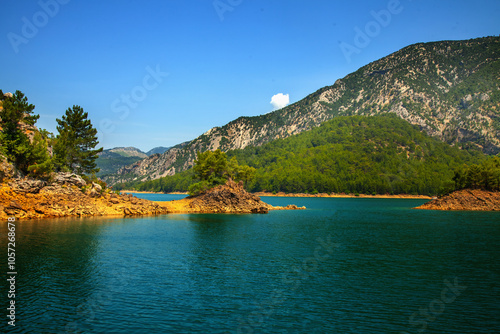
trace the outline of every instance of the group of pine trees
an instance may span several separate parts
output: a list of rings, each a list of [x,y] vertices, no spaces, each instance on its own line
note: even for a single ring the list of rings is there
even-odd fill
[[[469,166],[465,166],[455,171],[453,179],[455,183],[455,190],[468,189],[480,189],[494,191],[500,191],[500,157],[496,156],[488,159],[480,164],[474,164]]]
[[[253,179],[256,171],[255,168],[244,165],[239,165],[235,157],[233,157],[228,161],[226,153],[220,150],[218,149],[215,151],[198,152],[193,168],[193,180],[199,181],[189,186],[189,191],[190,195],[196,195],[218,185],[224,184],[229,179],[236,181],[242,181],[246,184]]]
[[[61,119],[57,119],[57,127],[58,135],[54,135],[45,130],[36,131],[35,124],[40,117],[33,112],[35,105],[29,104],[26,96],[18,90],[13,94],[5,94],[0,90],[1,107],[0,112],[0,154],[4,156],[22,172],[35,177],[47,177],[54,171],[60,171],[73,172],[81,175],[88,174],[93,174],[98,171],[95,161],[102,148],[95,150],[98,143],[96,130],[88,119],[88,114],[79,106],[75,105],[67,110]]]

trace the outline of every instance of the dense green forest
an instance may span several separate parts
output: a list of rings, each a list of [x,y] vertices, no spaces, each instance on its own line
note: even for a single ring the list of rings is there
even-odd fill
[[[496,156],[490,158],[479,165],[475,164],[461,168],[456,170],[453,180],[455,183],[455,190],[468,189],[480,189],[494,191],[500,191],[500,157]]]
[[[429,136],[407,122],[392,114],[386,114],[375,116],[348,116],[338,117],[312,130],[284,139],[279,139],[259,147],[248,147],[242,150],[228,151],[228,157],[237,159],[238,163],[256,168],[255,178],[246,184],[249,191],[260,191],[296,193],[321,193],[412,194],[436,195],[446,193],[455,189],[454,175],[456,171],[470,165],[485,162],[486,156],[478,151],[468,151],[453,147]],[[192,182],[193,172],[189,170],[170,177],[139,183],[128,183],[115,186],[114,189],[129,189],[170,192],[175,191],[186,191]]]

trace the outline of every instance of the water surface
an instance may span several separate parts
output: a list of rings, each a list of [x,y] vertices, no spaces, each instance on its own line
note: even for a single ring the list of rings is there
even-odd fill
[[[425,202],[421,200],[387,199],[282,198],[262,198],[272,205],[294,204],[308,207],[306,211],[273,211],[266,215],[169,215],[141,218],[106,218],[64,219],[16,222],[17,290],[16,296],[17,320],[13,333],[403,333],[497,333],[500,326],[500,293],[498,284],[500,276],[500,214],[493,213],[421,211],[410,209]],[[2,223],[0,248],[6,250],[6,224]],[[2,296],[7,290],[6,280],[2,280]],[[6,269],[6,255],[0,261]],[[171,197],[159,194],[159,200]],[[7,302],[3,296],[3,310]]]

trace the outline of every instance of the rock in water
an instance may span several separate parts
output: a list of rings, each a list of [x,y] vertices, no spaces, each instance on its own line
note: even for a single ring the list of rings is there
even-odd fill
[[[213,188],[199,195],[187,197],[178,201],[162,202],[160,205],[167,208],[169,212],[174,213],[267,213],[271,210],[305,209],[305,207],[299,208],[295,206],[281,207],[275,207],[262,201],[259,197],[246,191],[243,186],[242,182],[237,183],[230,179],[225,184]]]
[[[416,208],[416,209],[439,210],[449,210],[472,211],[500,211],[500,192],[494,192],[476,189],[466,189],[464,190],[460,190],[426,203]]]
[[[266,213],[274,207],[264,202],[257,196],[249,193],[245,190],[241,181],[237,183],[230,179],[226,183],[226,184],[215,187],[199,195],[188,198],[192,201],[189,206],[196,211],[200,212],[215,213]]]

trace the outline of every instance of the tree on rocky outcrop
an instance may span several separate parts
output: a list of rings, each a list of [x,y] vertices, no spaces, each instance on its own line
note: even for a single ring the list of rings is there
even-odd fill
[[[247,166],[243,166],[239,165],[235,157],[228,161],[226,153],[219,150],[213,151],[197,152],[197,158],[194,163],[193,169],[194,173],[194,178],[200,181],[191,185],[188,192],[192,195],[198,194],[216,186],[226,183],[228,179],[232,179],[235,181],[241,181],[248,182],[255,176],[255,168]]]
[[[80,106],[75,105],[71,108],[68,108],[62,118],[56,120],[58,124],[57,129],[59,133],[56,138],[54,148],[54,153],[56,166],[61,170],[70,171],[79,174],[91,174],[99,171],[95,162],[98,157],[98,153],[102,152],[103,148],[94,149],[98,144],[97,131],[88,118],[88,113],[83,110]]]
[[[42,132],[37,132],[34,136],[32,144],[33,149],[30,153],[30,159],[35,162],[28,167],[28,172],[32,175],[38,178],[41,178],[48,175],[53,171],[54,167],[53,162],[48,150],[48,144],[47,139]]]
[[[18,90],[11,96],[3,96],[2,107],[0,111],[0,125],[1,129],[0,136],[0,148],[3,154],[7,157],[8,161],[12,163],[20,170],[25,173],[32,172],[40,176],[51,171],[52,167],[50,155],[48,154],[46,139],[41,136],[34,126],[40,116],[33,113],[35,107],[33,104],[29,104],[26,96]],[[32,139],[27,135],[32,134]]]

